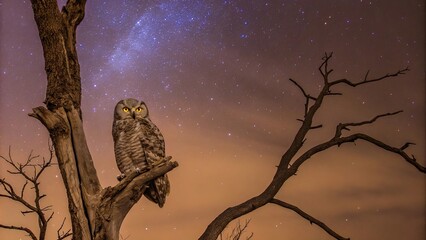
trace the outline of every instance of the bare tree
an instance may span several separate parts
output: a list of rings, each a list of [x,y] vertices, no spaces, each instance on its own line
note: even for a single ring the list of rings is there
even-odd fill
[[[17,203],[26,209],[20,212],[25,216],[28,214],[37,214],[39,232],[38,236],[34,231],[27,227],[0,224],[0,228],[23,231],[33,240],[44,240],[45,238],[48,225],[54,214],[51,208],[51,205],[45,206],[41,203],[42,199],[47,196],[41,192],[40,185],[40,178],[47,168],[49,168],[52,164],[53,150],[50,146],[49,150],[50,154],[48,159],[43,158],[41,163],[36,163],[36,160],[40,158],[40,156],[30,153],[26,161],[22,164],[13,160],[10,147],[9,149],[9,153],[7,157],[1,155],[0,158],[12,169],[7,171],[11,176],[16,175],[22,178],[25,182],[19,190],[14,186],[5,178],[0,179],[0,184],[3,189],[0,193],[0,198],[5,198]],[[70,235],[64,234],[58,235],[58,239],[63,239]],[[32,191],[28,197],[27,185]],[[60,229],[64,226],[62,225]]]
[[[47,79],[45,106],[36,107],[30,115],[40,121],[47,129],[51,137],[61,174],[66,190],[71,221],[73,238],[81,240],[98,239],[119,239],[119,229],[125,217],[132,207],[142,196],[148,182],[178,166],[176,162],[170,161],[171,157],[166,157],[163,162],[145,174],[134,173],[129,175],[115,186],[103,188],[100,184],[86,141],[83,127],[81,111],[81,89],[80,68],[76,48],[76,30],[84,17],[86,0],[68,0],[65,6],[60,11],[56,0],[31,0],[34,15],[43,49]]]
[[[381,81],[392,77],[396,77],[407,72],[408,68],[403,69],[391,74],[387,74],[377,78],[370,78],[368,70],[362,80],[355,82],[345,78],[341,79],[333,80],[329,77],[333,70],[329,68],[330,59],[332,58],[332,53],[326,53],[320,66],[319,71],[323,79],[322,88],[317,96],[313,96],[306,92],[304,88],[296,81],[290,78],[290,80],[301,92],[305,98],[304,111],[304,118],[299,120],[301,125],[290,146],[284,154],[281,159],[274,176],[271,182],[262,193],[238,205],[228,208],[216,217],[208,226],[199,239],[202,240],[216,240],[221,233],[231,221],[264,206],[269,203],[275,204],[284,208],[292,210],[310,222],[317,225],[336,239],[348,239],[338,234],[325,224],[297,207],[281,200],[274,198],[283,185],[288,179],[296,174],[300,166],[317,153],[328,149],[332,147],[360,140],[373,144],[379,148],[390,152],[400,156],[405,161],[423,173],[426,172],[425,167],[418,163],[413,155],[409,155],[405,150],[414,143],[407,142],[400,147],[391,146],[385,143],[380,140],[363,133],[354,131],[350,135],[343,134],[356,127],[375,123],[379,119],[401,113],[402,111],[380,114],[368,120],[357,122],[341,123],[337,125],[334,133],[329,140],[312,147],[304,152],[300,151],[305,142],[308,132],[315,129],[321,128],[322,124],[314,124],[314,118],[318,110],[322,106],[323,100],[327,97],[335,97],[343,94],[334,90],[336,86],[344,85],[355,87]]]

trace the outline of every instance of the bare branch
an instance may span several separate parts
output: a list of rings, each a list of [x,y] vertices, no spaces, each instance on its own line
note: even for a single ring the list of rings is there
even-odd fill
[[[333,52],[332,52],[329,54],[325,53],[323,59],[322,57],[323,62],[322,63],[319,67],[318,69],[323,77],[325,85],[329,84],[328,83],[328,76],[333,70],[334,69],[328,70],[328,63],[331,58],[332,58],[333,54]]]
[[[61,225],[57,231],[57,240],[62,240],[68,237],[72,236],[71,228],[70,230],[69,228],[66,232],[62,231],[62,229],[64,226],[66,218],[64,218]]]
[[[162,162],[164,163],[159,166],[156,166],[151,170],[149,172],[143,173],[132,172],[129,176],[127,176],[123,179],[115,186],[112,189],[112,194],[114,195],[120,192],[128,186],[128,185],[133,184],[143,185],[147,182],[159,176],[163,175],[174,168],[178,166],[178,164],[179,163],[170,161],[172,157],[171,158],[170,156],[165,158]],[[133,183],[134,180],[137,183]]]
[[[299,208],[295,206],[290,204],[274,198],[270,202],[272,203],[291,210],[295,212],[307,220],[312,224],[315,224],[321,228],[329,234],[335,238],[339,240],[348,240],[351,238],[345,238],[338,234],[325,224],[319,220],[313,217]]]
[[[14,189],[12,185],[8,183],[5,179],[0,179],[0,183],[2,184],[3,188],[8,194],[9,195],[1,194],[0,193],[0,197],[7,197],[13,199],[14,199],[15,194],[16,196]]]
[[[379,81],[383,80],[387,78],[396,77],[400,75],[402,75],[409,71],[409,70],[408,66],[407,68],[399,70],[393,73],[389,74],[389,73],[383,76],[376,78],[372,79],[368,79],[369,71],[365,74],[364,80],[359,82],[353,82],[349,80],[344,78],[344,79],[335,80],[335,81],[329,83],[330,85],[331,86],[339,84],[344,84],[354,87],[365,84]]]
[[[315,101],[316,99],[316,98],[311,96],[305,92],[305,91],[301,85],[291,78],[289,78],[290,81],[295,84],[306,98],[310,99]]]
[[[356,126],[360,126],[368,124],[371,124],[378,120],[380,118],[381,118],[398,114],[404,111],[401,110],[400,111],[392,112],[393,113],[388,113],[377,115],[370,120],[362,121],[363,122],[345,123],[341,123],[336,127],[336,131],[335,135],[336,137],[340,137],[342,134],[342,130],[346,130],[349,131],[351,130],[347,127]]]
[[[419,164],[414,156],[414,155],[409,156],[405,151],[400,148],[391,146],[380,141],[368,135],[359,133],[346,137],[347,138],[342,138],[342,142],[352,142],[358,139],[361,139],[371,143],[383,149],[396,154],[402,157],[403,159],[416,168],[421,172],[426,173],[426,167]]]
[[[344,94],[337,92],[329,92],[327,93],[326,94],[326,95],[333,96],[340,96]]]
[[[384,150],[394,153],[402,157],[403,159],[416,168],[421,172],[426,173],[426,168],[417,162],[416,158],[412,155],[411,157],[403,150],[400,148],[391,146],[382,142],[382,141],[376,139],[368,135],[360,133],[356,133],[349,136],[344,137],[336,136],[328,141],[311,148],[303,154],[292,164],[290,168],[292,168],[295,173],[297,171],[298,167],[315,154],[337,145],[338,146],[345,143],[354,142],[359,139],[364,140],[373,144]]]
[[[19,226],[7,225],[0,224],[0,228],[15,230],[27,232],[26,233],[32,238],[30,239],[37,240],[37,238],[33,232],[28,228]]]
[[[291,78],[289,78],[290,81],[297,86],[304,96],[306,100],[305,101],[305,106],[304,115],[305,117],[308,111],[309,105],[310,100],[316,101],[317,99],[314,97],[313,97],[306,93],[306,92],[301,85]],[[303,120],[302,121],[303,123]]]
[[[5,180],[4,179],[0,179],[0,184],[2,184],[3,188],[6,192],[8,194],[0,194],[0,197],[3,197],[8,198],[16,202],[20,203],[27,208],[32,212],[34,212],[36,211],[36,207],[32,205],[27,201],[23,198],[22,198],[18,195],[16,193],[12,185]]]
[[[324,126],[321,124],[313,126],[310,127],[311,130],[321,128]]]
[[[401,148],[400,146],[400,150],[404,150],[410,146],[411,145],[415,145],[415,143],[409,142],[405,143]]]

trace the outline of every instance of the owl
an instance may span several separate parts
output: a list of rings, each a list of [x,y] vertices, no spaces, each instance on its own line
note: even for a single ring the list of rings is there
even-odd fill
[[[114,118],[112,132],[114,143],[114,149],[117,166],[121,173],[117,178],[120,180],[133,171],[144,173],[148,171],[154,166],[158,165],[165,157],[165,144],[163,136],[158,128],[150,119],[148,109],[145,103],[131,98],[119,101],[116,105],[114,113]],[[162,208],[167,196],[170,191],[170,184],[167,175],[163,175],[149,182],[144,194],[148,199],[156,203]]]

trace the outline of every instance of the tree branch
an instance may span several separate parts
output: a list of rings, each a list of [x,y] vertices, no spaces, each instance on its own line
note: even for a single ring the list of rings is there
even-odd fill
[[[71,228],[70,230],[69,228],[66,232],[62,231],[62,229],[64,226],[66,218],[64,218],[61,225],[57,231],[57,240],[62,240],[68,237],[72,236]]]
[[[161,176],[170,171],[178,166],[177,162],[170,161],[172,157],[169,156],[164,159],[161,164],[154,167],[154,168],[147,172],[143,173],[139,173],[135,171],[131,173],[123,179],[115,186],[109,189],[111,190],[110,194],[114,196],[120,193],[124,190],[130,185],[143,185],[152,180],[160,176]]]
[[[40,156],[34,156],[30,153],[26,161],[22,164],[18,163],[13,160],[10,146],[8,157],[0,156],[0,158],[6,162],[12,168],[16,171],[7,171],[11,174],[20,176],[26,180],[20,191],[20,194],[18,195],[11,184],[4,179],[0,179],[0,183],[7,194],[0,194],[0,197],[7,198],[19,203],[29,210],[20,211],[24,215],[31,213],[37,213],[39,230],[39,240],[44,240],[48,223],[53,218],[53,211],[47,219],[44,212],[51,211],[51,206],[42,207],[41,201],[46,195],[41,193],[39,186],[40,186],[39,178],[46,168],[50,167],[53,155],[53,149],[49,145],[50,155],[49,160],[43,159],[43,164],[33,164],[33,161]],[[32,239],[37,239],[31,230],[22,226],[18,226],[0,225],[0,227],[4,228],[24,231],[28,233]],[[26,199],[25,198],[24,194],[26,187],[29,183],[33,186],[31,188],[34,192],[34,196],[33,203]],[[26,172],[27,168],[33,169],[31,176]]]
[[[37,240],[37,238],[35,234],[28,228],[20,226],[6,225],[0,224],[0,228],[15,230],[23,231],[27,233],[28,235],[29,236],[30,236],[32,240]]]
[[[306,93],[306,92],[302,86],[294,80],[291,78],[289,78],[290,81],[297,86],[304,96],[305,98],[305,102],[304,115],[305,117],[308,111],[309,105],[310,100],[316,101],[317,99],[314,97],[313,97]],[[303,120],[302,121],[303,123]]]
[[[426,173],[426,167],[417,162],[416,157],[415,159],[414,155],[409,156],[405,151],[400,148],[391,146],[382,142],[382,141],[376,139],[368,135],[360,133],[356,134],[354,134],[347,137],[345,137],[341,138],[341,142],[343,143],[356,141],[357,139],[361,139],[371,143],[389,152],[394,153],[400,156],[407,162],[413,166],[418,170],[423,173]]]
[[[322,57],[323,62],[322,63],[319,67],[318,69],[322,76],[323,76],[325,86],[326,85],[328,85],[328,77],[329,75],[333,70],[334,69],[328,70],[328,65],[329,61],[332,57],[333,56],[333,52],[332,51],[329,55],[327,52],[324,55],[323,59]]]
[[[314,223],[315,224],[321,228],[329,234],[335,238],[339,240],[348,240],[351,238],[345,238],[338,234],[321,221],[315,218],[303,211],[299,208],[295,206],[290,204],[274,198],[270,202],[272,203],[291,210],[295,212],[307,220],[312,224]]]
[[[345,123],[341,123],[337,125],[336,130],[335,137],[340,137],[342,134],[342,130],[346,130],[349,131],[351,130],[347,127],[354,126],[360,126],[374,123],[376,121],[380,118],[381,118],[398,114],[404,112],[401,110],[399,111],[388,113],[377,115],[370,120],[362,121],[363,122]]]
[[[365,84],[379,81],[383,80],[387,78],[396,77],[400,75],[402,75],[409,71],[409,70],[408,66],[407,68],[399,70],[396,72],[389,74],[384,75],[380,77],[372,79],[368,79],[369,71],[367,71],[363,80],[359,82],[353,82],[347,79],[341,79],[330,82],[330,86],[341,84],[344,84],[354,87]]]
[[[295,173],[299,167],[307,160],[317,153],[325,150],[334,146],[339,146],[345,143],[354,142],[360,139],[371,143],[389,152],[394,153],[402,157],[402,158],[421,172],[426,173],[426,168],[417,162],[416,158],[412,154],[411,157],[403,150],[407,148],[406,146],[404,149],[401,147],[394,147],[372,137],[366,134],[358,133],[343,137],[337,135],[328,141],[311,148],[303,154],[292,164],[290,168],[292,168]],[[413,143],[406,143],[403,147],[407,145],[411,145]]]

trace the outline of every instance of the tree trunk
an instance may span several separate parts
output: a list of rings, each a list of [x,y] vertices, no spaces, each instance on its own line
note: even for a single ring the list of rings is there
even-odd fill
[[[134,204],[141,198],[147,182],[170,171],[179,165],[175,162],[170,162],[170,157],[164,158],[164,163],[148,172],[143,174],[134,173],[128,176],[115,186],[102,189],[86,142],[81,114],[81,88],[80,69],[76,49],[76,31],[77,27],[84,17],[86,0],[69,0],[60,12],[56,0],[32,0],[31,2],[43,49],[47,78],[46,107],[36,107],[30,115],[38,119],[46,127],[50,134],[67,195],[73,235],[73,239],[79,240],[104,239],[119,240],[119,230],[123,220]]]

